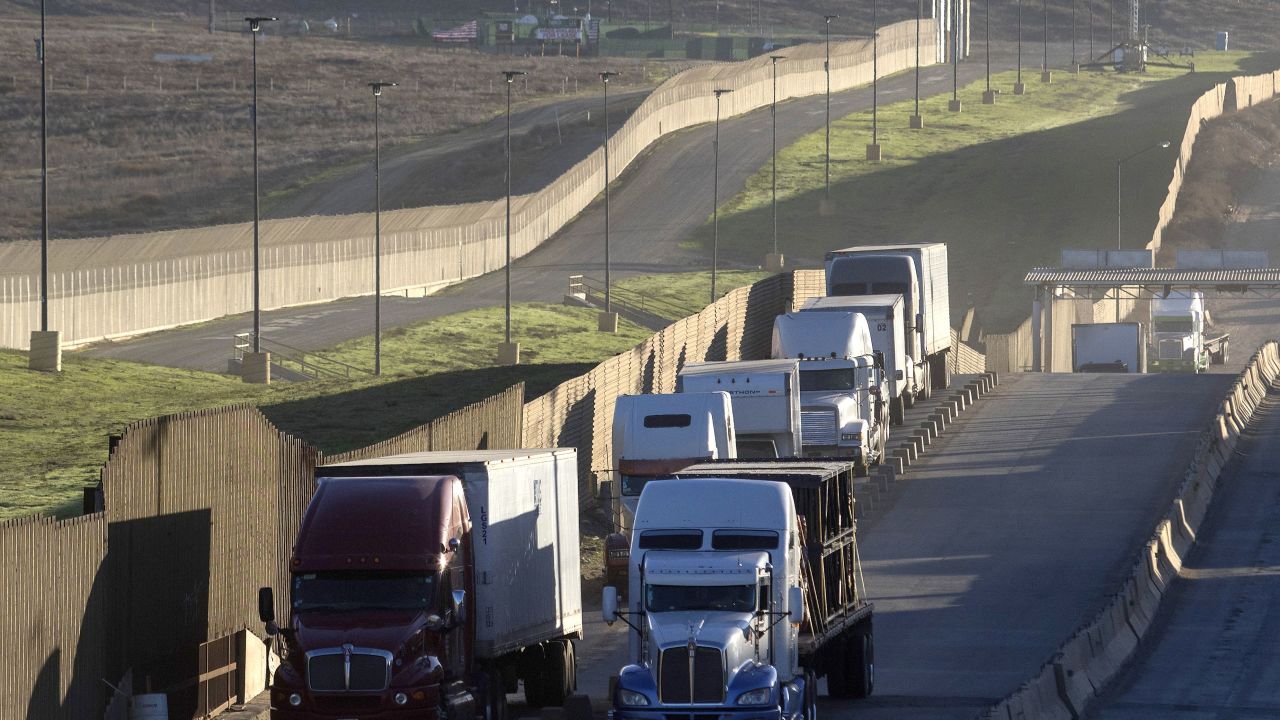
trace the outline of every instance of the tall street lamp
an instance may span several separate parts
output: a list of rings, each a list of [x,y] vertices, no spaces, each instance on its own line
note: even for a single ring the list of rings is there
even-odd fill
[[[381,325],[380,320],[381,274],[380,209],[380,142],[379,119],[379,99],[383,89],[397,86],[396,82],[369,82],[374,97],[375,177],[375,244],[374,259],[375,271],[374,275],[375,285],[375,375],[381,375]]]
[[[873,77],[872,87],[873,91],[872,138],[872,142],[867,146],[866,155],[867,160],[871,162],[880,162],[882,158],[881,148],[878,142],[878,36],[877,5],[876,0],[872,0]]]
[[[773,254],[767,257],[765,264],[767,270],[776,271],[782,270],[784,264],[783,257],[779,252],[778,245],[777,201],[777,138],[776,134],[777,126],[777,63],[785,58],[780,55],[770,55],[772,74],[772,102],[771,107],[772,129],[772,170],[771,177]]]
[[[1072,64],[1071,69],[1073,73],[1079,73],[1077,54],[1077,19],[1078,15],[1077,8],[1077,0],[1072,0]]]
[[[55,371],[60,371],[60,346],[57,333],[49,331],[48,310],[48,239],[47,130],[47,105],[45,53],[46,47],[46,16],[45,1],[40,1],[40,36],[36,41],[36,56],[40,72],[40,141],[41,175],[40,183],[41,203],[40,286],[40,315],[39,330],[31,333],[29,348],[28,369]]]
[[[1017,0],[1016,26],[1017,30],[1016,35],[1017,57],[1016,65],[1017,71],[1016,79],[1014,87],[1014,95],[1025,95],[1025,85],[1022,80],[1022,0]]]
[[[951,48],[953,71],[953,97],[949,103],[949,112],[962,112],[962,103],[958,96],[958,66],[960,55],[959,41],[960,37],[959,18],[959,10],[961,6],[961,0],[949,1],[951,10],[949,14],[951,23]]]
[[[506,132],[505,151],[507,163],[506,176],[506,207],[505,211],[506,223],[505,288],[505,339],[499,350],[499,364],[519,364],[519,345],[512,343],[511,336],[511,211],[512,177],[511,124],[511,93],[515,78],[526,75],[526,71],[512,70],[504,70],[503,74],[507,85],[506,112]]]
[[[1041,83],[1052,83],[1052,73],[1049,67],[1048,59],[1049,31],[1049,20],[1047,0],[1043,0],[1043,53]]]
[[[990,8],[992,0],[985,0],[984,7],[985,41],[986,88],[984,92],[982,100],[983,104],[992,105],[995,103],[995,93],[991,86],[991,62],[990,51],[991,47],[990,38]]]
[[[260,200],[258,164],[258,115],[257,54],[258,38],[264,22],[276,21],[275,17],[258,16],[245,18],[252,36],[252,140],[253,198],[254,213],[253,224],[253,320],[252,347],[254,356],[250,364],[244,367],[246,379],[269,381],[269,359],[262,354],[260,340]]]
[[[1169,148],[1171,144],[1169,141],[1162,141],[1147,147],[1123,158],[1118,159],[1116,163],[1116,187],[1117,191],[1116,200],[1117,244],[1117,250],[1122,249],[1121,208],[1121,171],[1123,163],[1133,159],[1149,151],[1159,148]]]
[[[825,135],[825,165],[824,198],[829,197],[830,183],[830,131],[831,127],[830,110],[831,95],[830,68],[830,24],[833,19],[838,19],[840,15],[828,14],[823,16],[825,24],[825,50],[824,69],[826,84],[826,112]],[[719,90],[716,95],[719,97]]]
[[[923,119],[920,113],[920,82],[921,66],[920,53],[922,10],[923,0],[917,0],[915,58],[915,103],[914,114],[910,117],[909,125],[910,129],[923,129]]]
[[[718,233],[718,171],[720,114],[721,104],[720,100],[722,95],[733,92],[733,89],[714,89],[716,104],[714,151],[713,196],[713,254],[711,284],[711,303],[715,302],[717,298]]]
[[[1087,0],[1089,24],[1089,61],[1093,63],[1096,59],[1094,44],[1094,24],[1095,20],[1094,13],[1094,0]]]
[[[610,79],[620,74],[613,71],[603,71],[598,73],[602,82],[604,113],[603,147],[604,153],[604,202],[605,217],[604,230],[605,252],[605,309],[598,321],[598,330],[610,332],[617,332],[617,315],[611,311],[611,274],[609,225],[610,227],[610,181],[609,146],[610,130],[608,108],[608,88]]]

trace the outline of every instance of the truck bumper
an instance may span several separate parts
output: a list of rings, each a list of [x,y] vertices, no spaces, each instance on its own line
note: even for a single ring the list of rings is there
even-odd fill
[[[284,709],[273,707],[270,714],[270,720],[435,720],[439,717],[436,708],[421,708],[386,710],[354,711],[348,710],[333,714],[327,713],[321,714],[311,710],[300,710]]]
[[[608,714],[609,720],[782,720],[781,708],[769,707],[742,708],[738,707],[697,707],[680,706],[676,707],[663,707],[611,709]]]

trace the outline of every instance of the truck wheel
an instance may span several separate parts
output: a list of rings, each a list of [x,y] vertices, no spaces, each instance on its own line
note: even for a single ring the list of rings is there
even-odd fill
[[[850,693],[850,684],[846,672],[846,658],[848,653],[845,646],[847,639],[843,636],[839,636],[833,640],[830,647],[825,669],[825,676],[827,683],[827,695],[832,698],[841,699],[852,697]]]
[[[528,707],[539,708],[547,704],[544,698],[547,682],[545,676],[545,670],[547,662],[544,644],[526,648],[521,655],[521,679],[523,680],[525,700]]]
[[[576,653],[576,647],[573,640],[566,640],[565,642],[567,653],[568,696],[574,693],[578,690],[577,676]]]
[[[865,698],[872,694],[874,687],[874,655],[873,632],[869,621],[863,621],[849,638],[846,660],[847,672],[850,685],[850,696],[854,698]]]
[[[571,692],[570,664],[572,661],[565,641],[548,641],[545,645],[546,659],[542,674],[543,686],[538,694],[543,707],[556,707],[563,706]]]
[[[497,668],[490,668],[488,672],[488,680],[486,689],[485,720],[506,720],[508,712],[505,683],[501,674]]]
[[[805,683],[804,708],[804,720],[817,720],[817,677],[815,672],[811,669],[806,669],[804,676]]]
[[[889,407],[889,420],[892,425],[902,425],[904,421],[904,409],[902,397],[890,398]]]

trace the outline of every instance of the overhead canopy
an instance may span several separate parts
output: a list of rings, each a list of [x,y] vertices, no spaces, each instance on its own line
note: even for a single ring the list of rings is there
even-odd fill
[[[1029,286],[1061,288],[1076,291],[1086,291],[1090,289],[1118,289],[1133,297],[1165,294],[1173,290],[1196,290],[1212,296],[1219,293],[1239,297],[1272,298],[1280,296],[1280,268],[1198,269],[1170,268],[1093,268],[1089,269],[1035,268],[1026,275],[1024,283]]]

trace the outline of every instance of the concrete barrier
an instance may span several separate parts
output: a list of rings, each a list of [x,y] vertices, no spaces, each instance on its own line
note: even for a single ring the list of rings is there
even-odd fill
[[[1259,349],[1236,381],[1196,444],[1196,453],[1169,508],[1138,551],[1136,559],[1120,589],[1090,622],[1067,639],[1045,667],[1052,669],[1057,705],[1043,697],[1045,669],[1015,692],[990,707],[983,717],[996,718],[1082,717],[1091,699],[1100,694],[1129,660],[1154,621],[1164,594],[1181,570],[1183,560],[1194,545],[1201,524],[1212,501],[1213,491],[1238,441],[1268,391],[1280,375],[1280,345],[1273,341]]]

